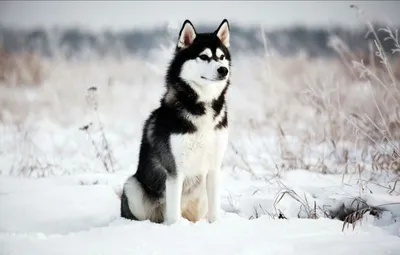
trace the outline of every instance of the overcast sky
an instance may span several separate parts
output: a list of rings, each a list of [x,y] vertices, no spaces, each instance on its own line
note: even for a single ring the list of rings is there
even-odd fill
[[[109,28],[118,30],[136,27],[147,27],[166,23],[179,24],[187,18],[194,22],[204,22],[212,24],[221,22],[223,18],[227,18],[232,22],[239,22],[243,24],[263,24],[268,28],[298,24],[323,26],[332,24],[353,25],[359,24],[360,20],[356,18],[355,11],[348,7],[352,3],[361,7],[373,19],[378,19],[400,25],[400,1],[231,1],[111,1],[0,1],[0,24],[21,27],[52,27],[56,25],[67,26],[78,26],[93,29]]]

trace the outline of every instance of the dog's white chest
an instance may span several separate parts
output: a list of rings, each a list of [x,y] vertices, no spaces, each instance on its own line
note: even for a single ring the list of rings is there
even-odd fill
[[[174,156],[175,161],[178,171],[181,171],[187,176],[204,174],[206,173],[215,150],[215,143],[216,137],[215,132],[197,132],[192,134],[177,135],[171,136],[171,149]]]
[[[221,159],[219,158],[223,156],[227,140],[227,130],[215,130],[212,128],[199,129],[199,130],[192,134],[176,135],[171,136],[171,148],[175,161],[177,167],[177,171],[181,171],[186,177],[204,175]]]

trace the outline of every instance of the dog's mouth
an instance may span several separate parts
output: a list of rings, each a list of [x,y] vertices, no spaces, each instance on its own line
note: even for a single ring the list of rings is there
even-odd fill
[[[201,76],[202,79],[215,82],[217,81],[221,81],[225,79],[221,78],[223,79],[210,79],[203,76]]]

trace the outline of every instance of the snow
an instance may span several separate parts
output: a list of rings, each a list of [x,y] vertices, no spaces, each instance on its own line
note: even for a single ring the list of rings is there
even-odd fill
[[[232,214],[224,216],[222,221],[212,225],[202,222],[194,224],[182,222],[172,226],[158,225],[152,225],[147,222],[135,223],[119,222],[110,226],[97,228],[90,230],[61,236],[57,235],[47,236],[40,234],[21,236],[13,236],[4,248],[5,254],[141,254],[278,254],[320,254],[322,250],[326,254],[397,254],[400,250],[398,238],[386,236],[376,229],[371,228],[372,234],[368,231],[356,233],[349,233],[331,232],[335,228],[340,228],[340,223],[327,220],[320,220],[309,222],[305,220],[281,221],[276,221],[263,218],[251,221],[246,220]]]
[[[154,108],[163,92],[162,81],[163,62],[145,63],[92,63],[87,69],[80,63],[55,65],[52,75],[40,88],[0,88],[0,164],[0,254],[86,254],[275,254],[372,254],[400,254],[400,185],[395,183],[397,177],[389,171],[359,171],[352,165],[346,174],[334,167],[325,172],[311,168],[307,170],[298,167],[291,170],[275,166],[281,163],[280,139],[266,118],[269,109],[278,110],[289,98],[279,97],[264,103],[266,88],[253,74],[237,73],[229,93],[230,106],[230,142],[223,166],[221,220],[212,224],[205,221],[191,223],[183,220],[172,226],[127,220],[119,217],[119,193],[124,181],[135,171],[142,125],[150,110]],[[377,218],[367,213],[356,225],[342,230],[343,221],[336,217],[326,217],[327,211],[337,212],[343,204],[347,209],[356,209],[355,198],[361,199],[370,206],[378,206],[385,209]],[[115,171],[108,173],[94,151],[91,138],[103,152],[99,117],[112,153]],[[288,124],[297,123],[299,127],[308,128],[310,123],[317,124],[311,110],[293,105],[298,111],[282,115]],[[312,166],[324,155],[329,155],[329,145],[310,142],[302,155],[305,164]],[[97,86],[98,114],[86,102],[86,88]],[[301,137],[293,132],[285,135],[288,148],[294,151],[300,146]],[[252,60],[236,60],[234,68],[243,71]],[[360,150],[349,151],[349,157],[359,164]],[[90,122],[94,122],[88,134],[78,129]],[[325,164],[331,166],[334,162],[325,158]],[[7,101],[6,94],[15,101]],[[301,122],[297,121],[299,116],[305,119]],[[281,214],[288,219],[278,219]],[[109,84],[110,76],[115,81]]]
[[[342,232],[343,221],[325,218],[313,219],[296,218],[301,205],[289,197],[282,199],[277,207],[290,219],[274,219],[264,212],[273,213],[273,201],[279,188],[276,184],[242,178],[238,180],[225,173],[223,185],[222,219],[211,225],[205,220],[195,223],[182,220],[175,225],[154,224],[147,221],[140,222],[130,221],[119,217],[119,198],[117,194],[128,172],[113,174],[79,174],[67,176],[36,179],[5,176],[0,178],[0,232],[1,254],[177,254],[318,254],[322,253],[327,254],[400,254],[400,214],[392,215],[388,212],[386,216],[379,220],[367,216],[354,230],[350,227]],[[306,193],[310,198],[315,197],[318,205],[322,203],[334,205],[333,201],[345,198],[345,194],[353,193],[352,188],[340,188],[341,176],[330,176],[299,170],[286,173],[278,181],[297,190],[298,194]],[[377,192],[377,196],[370,196],[379,200],[392,198],[391,202],[400,202],[399,197],[386,196],[378,187],[369,186]],[[251,218],[255,208],[263,208],[258,218]],[[397,204],[397,212],[400,213],[400,208]]]

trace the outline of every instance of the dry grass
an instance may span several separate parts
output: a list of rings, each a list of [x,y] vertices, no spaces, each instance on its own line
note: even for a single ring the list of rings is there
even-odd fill
[[[244,59],[252,65],[240,65],[241,57],[235,57],[232,85],[229,95],[230,121],[232,136],[227,163],[228,167],[244,169],[256,178],[257,173],[254,169],[257,164],[268,170],[303,169],[324,173],[359,172],[365,170],[400,172],[399,148],[400,144],[400,98],[399,85],[400,61],[396,50],[390,58],[381,51],[379,42],[371,42],[371,53],[351,52],[338,38],[332,38],[331,45],[337,52],[340,59],[312,59],[302,56],[287,58],[269,55],[256,59]],[[85,91],[95,85],[98,105],[97,114],[105,119],[105,129],[124,120],[132,120],[132,129],[140,133],[143,118],[156,106],[163,91],[163,73],[168,59],[163,59],[158,63],[136,59],[138,60],[70,62],[55,60],[47,64],[46,79],[36,78],[39,86],[26,91],[16,87],[0,87],[0,122],[20,124],[29,119],[48,119],[63,126],[81,126],[90,122],[86,116],[93,110],[86,102]],[[389,40],[398,40],[396,31],[386,30]],[[244,146],[249,134],[257,138],[251,146]],[[7,74],[3,77],[15,77],[13,69],[3,69]],[[275,143],[263,144],[268,137],[274,137]],[[6,84],[16,84],[17,79],[7,78]],[[36,69],[26,66],[27,71]],[[4,54],[3,59],[12,57]]]
[[[270,120],[267,124],[274,128],[281,154],[280,158],[282,162],[279,166],[283,169],[313,169],[323,173],[337,172],[337,165],[347,171],[358,163],[364,164],[368,162],[367,167],[376,170],[385,170],[400,172],[400,93],[399,88],[400,60],[400,48],[396,31],[386,28],[382,30],[388,34],[386,40],[397,41],[396,48],[392,52],[393,56],[389,56],[383,52],[381,42],[376,38],[371,43],[371,53],[351,52],[342,41],[337,38],[332,38],[330,44],[338,53],[339,59],[316,59],[312,60],[305,57],[299,57],[295,59],[289,59],[270,57],[264,59],[264,64],[259,70],[259,82],[264,84],[264,94],[275,100],[268,100],[264,105],[266,119]],[[310,153],[310,148],[316,148],[320,150],[322,145],[325,149],[325,153],[321,154],[310,163],[305,160]],[[293,136],[299,137],[299,145],[295,149],[290,145]],[[376,33],[371,26],[371,33]]]
[[[361,221],[366,214],[368,213],[371,215],[378,217],[378,216],[381,212],[381,210],[377,208],[367,207],[357,210],[350,214],[346,216],[343,222],[342,230],[343,232],[345,228],[347,225],[347,229],[351,223],[352,226],[354,231],[357,222],[361,222]]]
[[[264,137],[273,136],[277,138],[276,148],[279,148],[279,157],[274,164],[266,167],[285,169],[304,169],[325,173],[341,173],[344,168],[351,168],[357,163],[369,166],[375,170],[389,170],[398,171],[399,163],[397,155],[400,127],[394,102],[400,101],[400,96],[395,86],[386,86],[387,90],[383,89],[380,83],[370,78],[356,79],[345,70],[342,60],[328,59],[319,59],[270,57],[263,60],[270,67],[267,71],[262,64],[255,74],[251,72],[243,73],[241,79],[254,80],[250,85],[242,89],[239,83],[234,80],[230,100],[242,100],[248,95],[255,98],[239,105],[230,103],[231,127],[240,134],[231,144],[232,155],[249,171],[255,160],[245,163],[247,157],[253,153],[235,142],[246,138],[243,133],[251,133],[255,136]],[[135,109],[134,114],[142,115],[156,105],[158,98],[163,92],[162,75],[155,75],[151,68],[146,68],[141,61],[129,63],[97,62],[93,63],[70,63],[56,62],[45,83],[35,89],[36,100],[29,100],[23,90],[3,87],[0,98],[1,111],[0,118],[4,121],[11,119],[13,123],[23,123],[28,116],[47,116],[57,123],[74,124],[79,127],[86,122],[77,111],[86,112],[92,111],[91,106],[87,105],[85,93],[88,87],[95,86],[99,88],[97,92],[99,113],[114,118],[121,114],[126,117],[130,115],[126,109]],[[256,107],[259,111],[257,120],[251,113]],[[293,137],[299,139],[294,147]],[[361,158],[354,156],[359,150]],[[390,148],[385,152],[382,147]],[[140,130],[139,122],[136,129]],[[385,77],[383,72],[379,77]]]
[[[104,126],[99,115],[98,108],[98,103],[96,95],[97,87],[90,87],[88,90],[88,96],[87,94],[88,102],[91,104],[96,115],[96,123],[99,129],[100,137],[100,147],[96,142],[91,133],[93,127],[92,122],[80,128],[80,130],[86,133],[94,149],[96,154],[96,158],[100,160],[103,165],[106,172],[111,173],[115,172],[115,159],[111,147],[104,130]]]
[[[15,53],[11,54],[0,49],[0,85],[22,85],[35,86],[39,85],[44,81],[45,75],[45,68],[44,61],[36,54],[26,52],[22,53]]]

